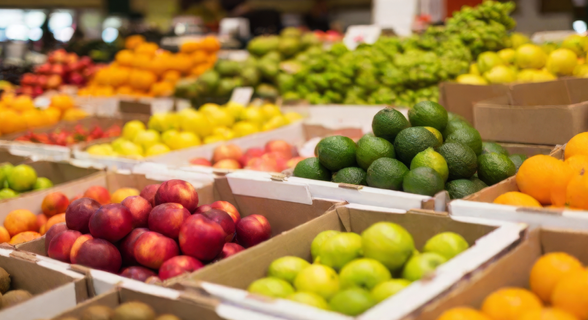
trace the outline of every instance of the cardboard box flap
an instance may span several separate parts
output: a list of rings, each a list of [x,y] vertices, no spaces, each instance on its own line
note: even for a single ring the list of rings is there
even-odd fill
[[[461,84],[457,83],[444,82],[440,84],[440,103],[449,111],[460,115],[466,118],[467,121],[473,124],[474,120],[473,107],[474,103],[480,101],[502,96],[507,97],[508,87],[504,85],[490,85],[486,86]]]
[[[585,89],[588,85],[588,79],[580,78],[561,79],[553,81],[534,83],[528,83],[512,85],[511,90],[508,92],[511,105],[524,106],[533,106],[562,105],[573,104],[588,101],[588,94]]]

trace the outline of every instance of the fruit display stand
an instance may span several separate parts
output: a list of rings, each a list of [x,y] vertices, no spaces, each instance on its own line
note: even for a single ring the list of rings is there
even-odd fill
[[[364,313],[357,319],[402,319],[414,313],[475,270],[509,251],[511,246],[515,245],[521,240],[520,235],[526,229],[526,225],[477,219],[453,218],[441,212],[418,210],[406,211],[351,204],[332,208],[323,215],[296,228],[215,265],[206,267],[193,273],[185,279],[178,278],[174,281],[168,281],[167,285],[188,290],[196,288],[230,303],[276,316],[291,319],[352,319],[344,315],[299,304],[287,300],[273,299],[249,293],[245,289],[254,281],[264,277],[271,262],[285,256],[295,256],[311,261],[310,248],[314,238],[322,231],[331,230],[360,233],[374,223],[383,221],[396,223],[405,228],[412,236],[417,248],[421,248],[427,239],[441,232],[450,231],[460,234],[473,246],[439,267],[425,280],[413,282],[410,286]]]
[[[470,307],[478,309],[486,297],[498,289],[509,287],[529,288],[529,278],[532,267],[543,254],[555,252],[567,253],[576,258],[585,265],[588,261],[588,255],[583,244],[587,241],[588,235],[586,231],[580,231],[558,228],[543,227],[528,231],[520,245],[507,254],[487,266],[476,271],[469,279],[465,279],[437,300],[426,307],[421,314],[410,319],[427,320],[435,320],[445,311],[455,307]]]
[[[0,312],[0,319],[13,319],[32,320],[42,318],[52,317],[58,314],[63,310],[71,308],[91,297],[85,277],[81,274],[46,262],[29,253],[13,250],[4,246],[0,248],[0,265],[10,276],[10,290],[27,290],[32,296],[27,300],[11,306],[4,306]]]
[[[9,150],[6,148],[0,147],[0,165],[5,163],[9,163],[13,165],[17,165],[26,161],[28,159],[25,157],[19,156],[11,154]]]

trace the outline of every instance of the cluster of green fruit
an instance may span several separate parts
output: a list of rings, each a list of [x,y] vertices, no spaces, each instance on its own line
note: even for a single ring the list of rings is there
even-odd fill
[[[448,112],[438,103],[428,101],[418,103],[408,111],[409,120],[400,112],[391,108],[382,109],[374,116],[372,124],[373,134],[366,134],[356,143],[348,137],[340,136],[333,136],[322,139],[318,144],[316,150],[317,158],[308,158],[298,163],[294,171],[294,176],[303,178],[374,187],[431,196],[443,190],[447,190],[453,199],[459,199],[479,191],[489,185],[493,185],[515,174],[526,157],[521,155],[513,155],[509,157],[507,152],[496,143],[482,142],[480,134],[465,119]]]
[[[53,187],[53,183],[48,178],[42,177],[37,177],[36,171],[31,167],[27,165],[18,165],[16,167],[8,163],[0,166],[0,200],[2,200],[16,197],[21,193],[36,190],[40,190]]]
[[[469,248],[468,242],[460,235],[450,232],[440,233],[429,239],[422,249],[422,254],[417,251],[411,234],[400,225],[389,222],[378,222],[363,231],[361,235],[351,232],[342,232],[331,230],[321,232],[313,240],[311,246],[312,264],[301,258],[293,256],[288,256],[277,259],[270,264],[266,277],[255,281],[248,287],[248,292],[279,298],[284,298],[326,310],[330,310],[353,316],[361,314],[375,305],[398,293],[413,282],[429,275],[439,266]],[[392,275],[402,276],[393,280]]]

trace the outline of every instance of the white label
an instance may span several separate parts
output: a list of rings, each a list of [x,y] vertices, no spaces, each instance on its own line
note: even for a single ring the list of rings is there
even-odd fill
[[[182,111],[182,110],[191,108],[191,103],[189,100],[183,99],[176,99],[176,111]]]
[[[251,87],[240,87],[242,88],[238,88],[234,89],[230,100],[232,102],[238,103],[242,105],[247,106],[249,103],[253,94],[253,88]]]
[[[169,112],[172,111],[174,102],[173,99],[169,98],[163,98],[159,99],[153,99],[151,102],[151,112],[152,114]]]
[[[351,50],[356,50],[357,46],[363,43],[370,44],[375,43],[378,39],[381,33],[381,27],[376,25],[359,25],[357,26],[350,26],[347,31],[343,41],[346,46]]]

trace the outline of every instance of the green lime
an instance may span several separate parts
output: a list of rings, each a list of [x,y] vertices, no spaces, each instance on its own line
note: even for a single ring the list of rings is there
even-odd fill
[[[387,281],[391,279],[390,271],[381,263],[374,259],[366,258],[362,258],[351,261],[342,268],[340,274],[340,278],[341,288],[359,287],[370,290],[380,283]]]
[[[426,252],[415,256],[411,257],[404,267],[402,274],[403,278],[410,281],[416,281],[429,274],[435,270],[438,266],[448,261],[446,258],[439,254],[430,252]]]
[[[471,128],[472,126],[468,123],[464,121],[458,120],[453,120],[448,122],[447,126],[443,132],[442,130],[443,136],[445,139],[452,133],[461,129]]]
[[[4,174],[5,179],[7,179],[10,174],[14,168],[13,164],[7,163],[1,166],[0,167],[0,172],[1,170]]]
[[[37,175],[35,170],[31,167],[27,165],[19,165],[14,168],[7,179],[10,189],[19,192],[23,192],[32,190],[34,186],[37,179]]]
[[[294,281],[294,286],[297,291],[308,292],[314,293],[328,300],[339,291],[340,285],[339,277],[336,271],[327,266],[317,264],[313,264],[308,267],[300,271]]]
[[[515,166],[518,173],[518,170],[522,164],[527,158],[527,156],[522,154],[512,154],[514,155],[510,155],[509,158],[513,163]]]
[[[298,162],[292,174],[296,177],[311,179],[315,180],[330,181],[331,179],[331,175],[330,171],[326,168],[319,162],[318,158],[308,158]]]
[[[444,232],[436,235],[429,239],[425,244],[423,248],[423,252],[431,252],[436,253],[440,255],[449,260],[461,253],[469,248],[468,242],[460,235],[456,233],[452,232]]]
[[[6,180],[6,176],[3,170],[0,169],[0,186],[1,188],[4,184]]]
[[[362,169],[367,170],[372,163],[376,160],[383,157],[390,158],[395,158],[395,154],[393,144],[385,139],[368,135],[364,135],[357,143],[358,149],[357,147],[356,159],[358,164]]]
[[[397,136],[394,142],[394,150],[395,150],[397,159],[404,163],[405,165],[409,166],[413,158],[420,152],[425,150],[430,147],[436,147],[441,145],[435,135],[425,128],[423,127],[410,127],[400,132]]]
[[[469,180],[473,182],[476,188],[476,192],[477,192],[489,186],[483,182],[483,181],[476,177],[473,177]]]
[[[469,127],[471,128],[466,128],[460,129],[452,133],[446,137],[446,142],[456,142],[461,143],[469,147],[479,156],[482,152],[482,142],[481,137],[479,133],[476,129]]]
[[[396,294],[404,289],[409,286],[411,282],[405,279],[392,279],[385,282],[382,282],[372,289],[370,293],[373,299],[378,303],[379,303]]]
[[[461,199],[479,191],[479,187],[476,183],[471,180],[465,179],[460,179],[456,180],[452,180],[446,184],[446,189],[450,195],[451,199]]]
[[[284,298],[294,293],[294,289],[289,283],[284,280],[276,278],[267,277],[265,278],[259,279],[250,284],[247,290],[249,292],[258,294],[270,297],[279,298]]]
[[[363,313],[375,305],[376,301],[372,298],[370,294],[367,290],[359,288],[351,288],[339,292],[330,300],[329,304],[332,310],[343,314],[351,316],[355,316],[359,315]]]
[[[433,133],[441,145],[445,141],[443,140],[443,136],[440,131],[432,127],[423,127],[425,128],[432,133]]]
[[[409,110],[408,114],[410,125],[415,126],[432,127],[440,131],[444,130],[447,124],[448,120],[448,114],[444,107],[437,103],[432,101],[421,101]]]
[[[326,300],[322,297],[314,293],[308,292],[296,292],[296,293],[289,295],[286,299],[294,301],[300,303],[308,305],[321,309],[325,310],[329,310],[330,308]]]
[[[508,151],[498,144],[493,142],[483,142],[482,145],[482,154],[486,154],[493,153],[503,154],[507,156],[509,156],[509,155]]]
[[[398,133],[406,128],[410,127],[410,124],[406,118],[402,113],[395,109],[391,108],[387,108],[379,111],[374,117],[372,123],[372,130],[375,136],[378,137],[383,138],[392,143],[393,143]]]
[[[344,168],[356,166],[356,151],[357,147],[354,141],[347,137],[341,136],[333,136],[322,139],[318,144],[317,149],[318,158],[321,164],[331,171],[337,171]]]
[[[475,152],[467,146],[460,143],[446,143],[437,149],[437,152],[445,158],[449,171],[448,180],[465,179],[469,179],[476,173],[477,167],[477,158]]]
[[[288,282],[292,284],[296,276],[300,271],[311,265],[307,261],[301,258],[293,256],[286,256],[275,260],[271,263],[268,269],[268,276],[271,277],[282,279]]]
[[[333,230],[327,230],[319,233],[313,240],[311,244],[311,255],[313,259],[313,261],[315,261],[319,254],[319,250],[325,241],[341,233],[341,232]]]
[[[457,120],[465,122],[469,124],[465,117],[462,116],[451,112],[448,112],[448,122],[449,122]]]
[[[33,187],[33,190],[38,190],[47,189],[53,187],[53,183],[47,178],[43,177],[38,177]]]
[[[404,178],[403,183],[403,191],[410,193],[431,196],[433,196],[444,189],[444,182],[442,177],[434,170],[428,167],[420,167],[413,170],[409,171]]]
[[[407,167],[403,163],[398,160],[390,158],[380,158],[372,163],[372,165],[368,168],[366,180],[368,185],[371,187],[394,190],[401,190],[402,184],[404,177],[409,171]]]
[[[362,253],[362,239],[360,235],[352,232],[343,232],[329,238],[323,242],[318,251],[318,256],[315,262],[332,268],[339,271],[344,265],[357,258],[361,257]]]
[[[377,222],[362,232],[362,244],[364,257],[374,259],[380,262],[390,270],[393,271],[400,269],[413,253],[415,249],[414,241],[410,233],[404,228],[397,224],[389,222]]]
[[[493,153],[491,154],[485,154],[478,157],[478,175],[480,179],[485,183],[490,186],[500,182],[516,174],[516,167],[512,161],[506,155]]]
[[[348,167],[343,169],[342,169],[335,174],[333,174],[333,182],[338,183],[343,183],[357,185],[367,185],[366,178],[367,174],[362,168],[354,167]]]
[[[410,166],[410,171],[420,167],[428,167],[436,171],[442,177],[444,181],[447,181],[449,173],[448,166],[446,161],[441,154],[435,152],[433,148],[429,148],[417,154],[413,159]]]
[[[0,200],[2,200],[17,197],[19,194],[13,190],[11,189],[5,188],[1,190],[0,191]]]

